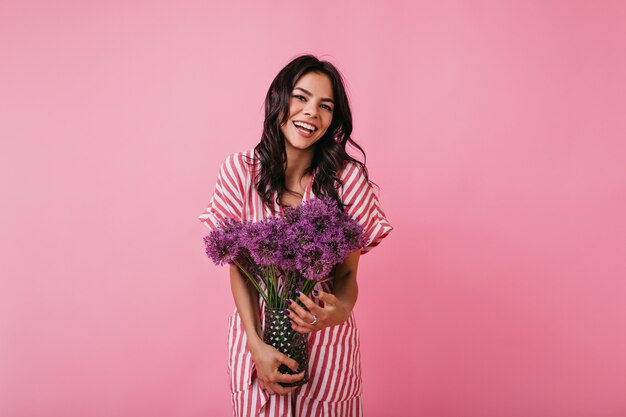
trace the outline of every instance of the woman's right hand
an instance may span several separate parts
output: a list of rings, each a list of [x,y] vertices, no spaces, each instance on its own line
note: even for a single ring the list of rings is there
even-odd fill
[[[304,370],[297,374],[290,375],[281,373],[278,368],[282,363],[295,372],[298,372],[298,363],[293,359],[282,353],[272,346],[265,343],[259,340],[250,351],[255,365],[260,387],[268,392],[270,395],[275,394],[283,395],[291,392],[298,388],[298,386],[290,387],[284,387],[278,383],[294,383],[304,378]]]

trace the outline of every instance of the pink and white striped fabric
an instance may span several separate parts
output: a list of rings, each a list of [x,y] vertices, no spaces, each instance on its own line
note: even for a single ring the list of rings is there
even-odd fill
[[[254,364],[247,346],[247,340],[244,328],[236,308],[229,320],[228,345],[228,368],[231,384],[234,417],[293,417],[324,416],[333,417],[362,416],[359,340],[359,331],[356,327],[353,313],[345,323],[312,333],[309,338],[309,382],[287,395],[269,395],[259,387]],[[221,164],[214,193],[206,210],[198,217],[210,230],[218,227],[220,221],[228,217],[249,221],[256,221],[274,214],[264,205],[254,186],[255,171],[243,159],[254,155],[254,149],[229,155]],[[346,211],[366,229],[367,243],[360,253],[366,253],[381,242],[393,229],[387,220],[376,196],[356,163],[348,163],[339,175],[344,185],[338,194],[346,206]],[[326,292],[332,292],[332,280],[317,284],[316,288]],[[312,176],[304,194],[303,201],[315,198],[311,188],[313,181]],[[264,301],[259,299],[261,321],[264,316]],[[280,207],[274,202],[274,212],[282,213]]]

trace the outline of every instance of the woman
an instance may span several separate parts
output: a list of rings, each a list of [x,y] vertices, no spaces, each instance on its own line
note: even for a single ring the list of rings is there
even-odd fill
[[[303,294],[298,296],[307,309],[291,301],[288,313],[294,329],[301,333],[310,333],[309,383],[295,387],[283,387],[279,382],[296,382],[304,377],[304,372],[295,361],[262,341],[262,322],[264,303],[256,291],[233,265],[230,270],[231,287],[236,307],[229,321],[229,366],[234,416],[362,416],[359,334],[352,311],[357,299],[358,288],[356,278],[359,256],[377,245],[392,229],[381,208],[369,180],[365,165],[347,154],[345,146],[349,143],[365,155],[361,147],[351,139],[352,121],[349,104],[341,75],[332,64],[310,55],[303,55],[294,59],[280,71],[272,83],[266,96],[264,129],[260,143],[252,150],[229,155],[221,165],[214,194],[200,220],[211,229],[218,227],[220,221],[228,217],[251,221],[282,214],[285,206],[297,206],[303,201],[322,196],[330,196],[366,229],[367,243],[364,248],[351,254],[336,269],[328,281],[317,284],[310,298]],[[282,363],[298,373],[293,375],[281,374],[277,369]]]

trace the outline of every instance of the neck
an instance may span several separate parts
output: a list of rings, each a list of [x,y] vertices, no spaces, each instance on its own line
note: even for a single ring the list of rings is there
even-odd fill
[[[314,150],[312,147],[304,150],[287,147],[286,149],[287,159],[287,165],[285,173],[286,178],[301,178],[305,174],[305,170],[310,167],[313,158]]]

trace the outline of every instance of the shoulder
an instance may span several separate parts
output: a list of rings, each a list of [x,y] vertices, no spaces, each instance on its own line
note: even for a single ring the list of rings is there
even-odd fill
[[[357,163],[348,160],[344,162],[344,166],[343,167],[339,172],[338,176],[342,181],[354,175],[360,173],[358,172],[363,170],[361,168]]]
[[[365,173],[363,166],[353,161],[348,160],[344,164],[343,168],[338,172],[338,177],[343,183],[360,182],[366,181]]]
[[[246,151],[241,151],[229,154],[222,161],[221,165],[224,166],[237,169],[250,169],[247,167],[254,162],[254,150],[248,150]]]
[[[367,242],[361,250],[361,254],[367,253],[374,247],[378,245],[393,229],[386,217],[374,188],[365,175],[365,172],[362,166],[353,162],[347,162],[339,176],[343,184],[340,190],[340,199],[346,207],[346,212],[364,228]]]
[[[342,184],[340,191],[340,195],[342,196],[342,200],[348,199],[349,200],[357,195],[362,194],[365,190],[369,191],[371,189],[371,185],[365,176],[365,173],[362,166],[352,161],[346,161],[343,168],[339,173],[338,176]]]
[[[254,159],[252,158],[254,154],[254,149],[247,151],[242,151],[229,154],[223,159],[220,165],[217,182],[220,187],[225,188],[234,193],[244,193],[251,183],[254,176]]]
[[[254,156],[254,150],[248,150],[246,151],[241,151],[229,154],[221,161],[220,171],[222,175],[227,174],[233,177],[246,178],[250,177],[250,175],[254,170],[255,161]]]

